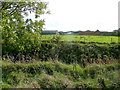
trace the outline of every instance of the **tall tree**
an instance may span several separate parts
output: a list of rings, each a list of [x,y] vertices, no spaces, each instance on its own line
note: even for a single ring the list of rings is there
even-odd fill
[[[26,19],[25,21],[24,17],[25,17],[32,13],[35,13],[35,16],[34,16],[37,20],[42,14],[46,14],[50,12],[46,10],[47,8],[47,3],[40,0],[36,1],[37,0],[32,1],[32,2],[28,0],[25,0],[25,2],[6,2],[9,0],[4,0],[1,2],[2,22],[2,26],[1,24],[0,28],[2,28],[2,38],[3,54],[13,52],[13,51],[16,52],[22,51],[27,52],[35,51],[36,49],[40,49],[40,34],[37,33],[40,33],[42,31],[43,27],[45,21],[43,19],[39,19],[39,22],[38,20],[34,21],[31,19]]]

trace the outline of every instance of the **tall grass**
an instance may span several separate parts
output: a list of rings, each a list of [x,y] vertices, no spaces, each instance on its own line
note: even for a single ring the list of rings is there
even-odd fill
[[[2,77],[3,83],[3,88],[11,88],[9,87],[16,88],[14,87],[23,88],[109,88],[111,89],[116,88],[114,89],[120,88],[120,84],[119,75],[120,65],[119,63],[109,64],[93,64],[89,65],[84,68],[83,68],[78,64],[72,64],[68,65],[57,61],[58,62],[53,62],[47,61],[49,62],[42,62],[26,63],[11,63],[7,62],[7,63],[3,61],[2,69],[3,69]]]

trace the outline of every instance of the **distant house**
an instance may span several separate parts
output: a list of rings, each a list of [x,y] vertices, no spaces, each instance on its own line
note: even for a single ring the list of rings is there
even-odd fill
[[[79,32],[81,31],[75,31],[74,30],[73,35],[79,35]]]
[[[44,35],[59,35],[57,34],[62,35],[97,35],[108,36],[112,36],[113,34],[113,32],[109,32],[103,31],[102,32],[98,30],[94,31],[86,30],[88,31],[70,31],[64,32],[62,31],[58,32],[58,30],[44,30],[44,32],[43,30],[41,34]],[[116,30],[116,32],[117,32],[117,31]]]
[[[60,35],[72,35],[72,31],[67,31],[69,32],[59,32]]]
[[[93,33],[96,35],[100,35],[100,31],[98,30],[97,30]]]
[[[60,35],[79,35],[79,31],[69,31],[67,32],[59,32]]]
[[[58,35],[58,33],[59,35],[58,30],[45,30],[43,31],[42,31],[41,35]]]
[[[67,35],[68,32],[65,32],[61,31],[60,30],[59,35]]]
[[[65,32],[64,35],[73,35],[73,31],[67,31],[69,32]]]
[[[100,31],[99,30],[93,31],[88,30],[86,31],[81,31],[80,30],[79,35],[100,35]]]
[[[65,32],[61,31],[60,30],[59,35],[64,35],[64,33]]]

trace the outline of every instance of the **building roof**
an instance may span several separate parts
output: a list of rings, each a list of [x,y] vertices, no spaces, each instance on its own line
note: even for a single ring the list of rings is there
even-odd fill
[[[42,31],[42,33],[55,33],[59,31],[57,30],[46,30]]]

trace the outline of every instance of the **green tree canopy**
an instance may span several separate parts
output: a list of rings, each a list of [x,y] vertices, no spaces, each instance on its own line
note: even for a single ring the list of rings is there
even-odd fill
[[[35,16],[33,16],[37,19],[43,14],[47,14],[50,12],[48,11],[47,10],[47,3],[39,0],[40,1],[35,1],[35,0],[31,2],[32,1],[26,0],[23,2],[8,2],[8,0],[3,0],[1,3],[2,20],[2,24],[1,24],[0,28],[2,28],[2,42],[3,54],[13,52],[13,51],[16,52],[22,51],[26,52],[33,51],[37,49],[40,49],[40,34],[38,34],[42,31],[44,23],[45,22],[44,19],[39,19],[39,22],[38,20],[33,21],[32,19],[26,19],[25,21],[24,17],[25,17],[32,13],[35,13]]]

